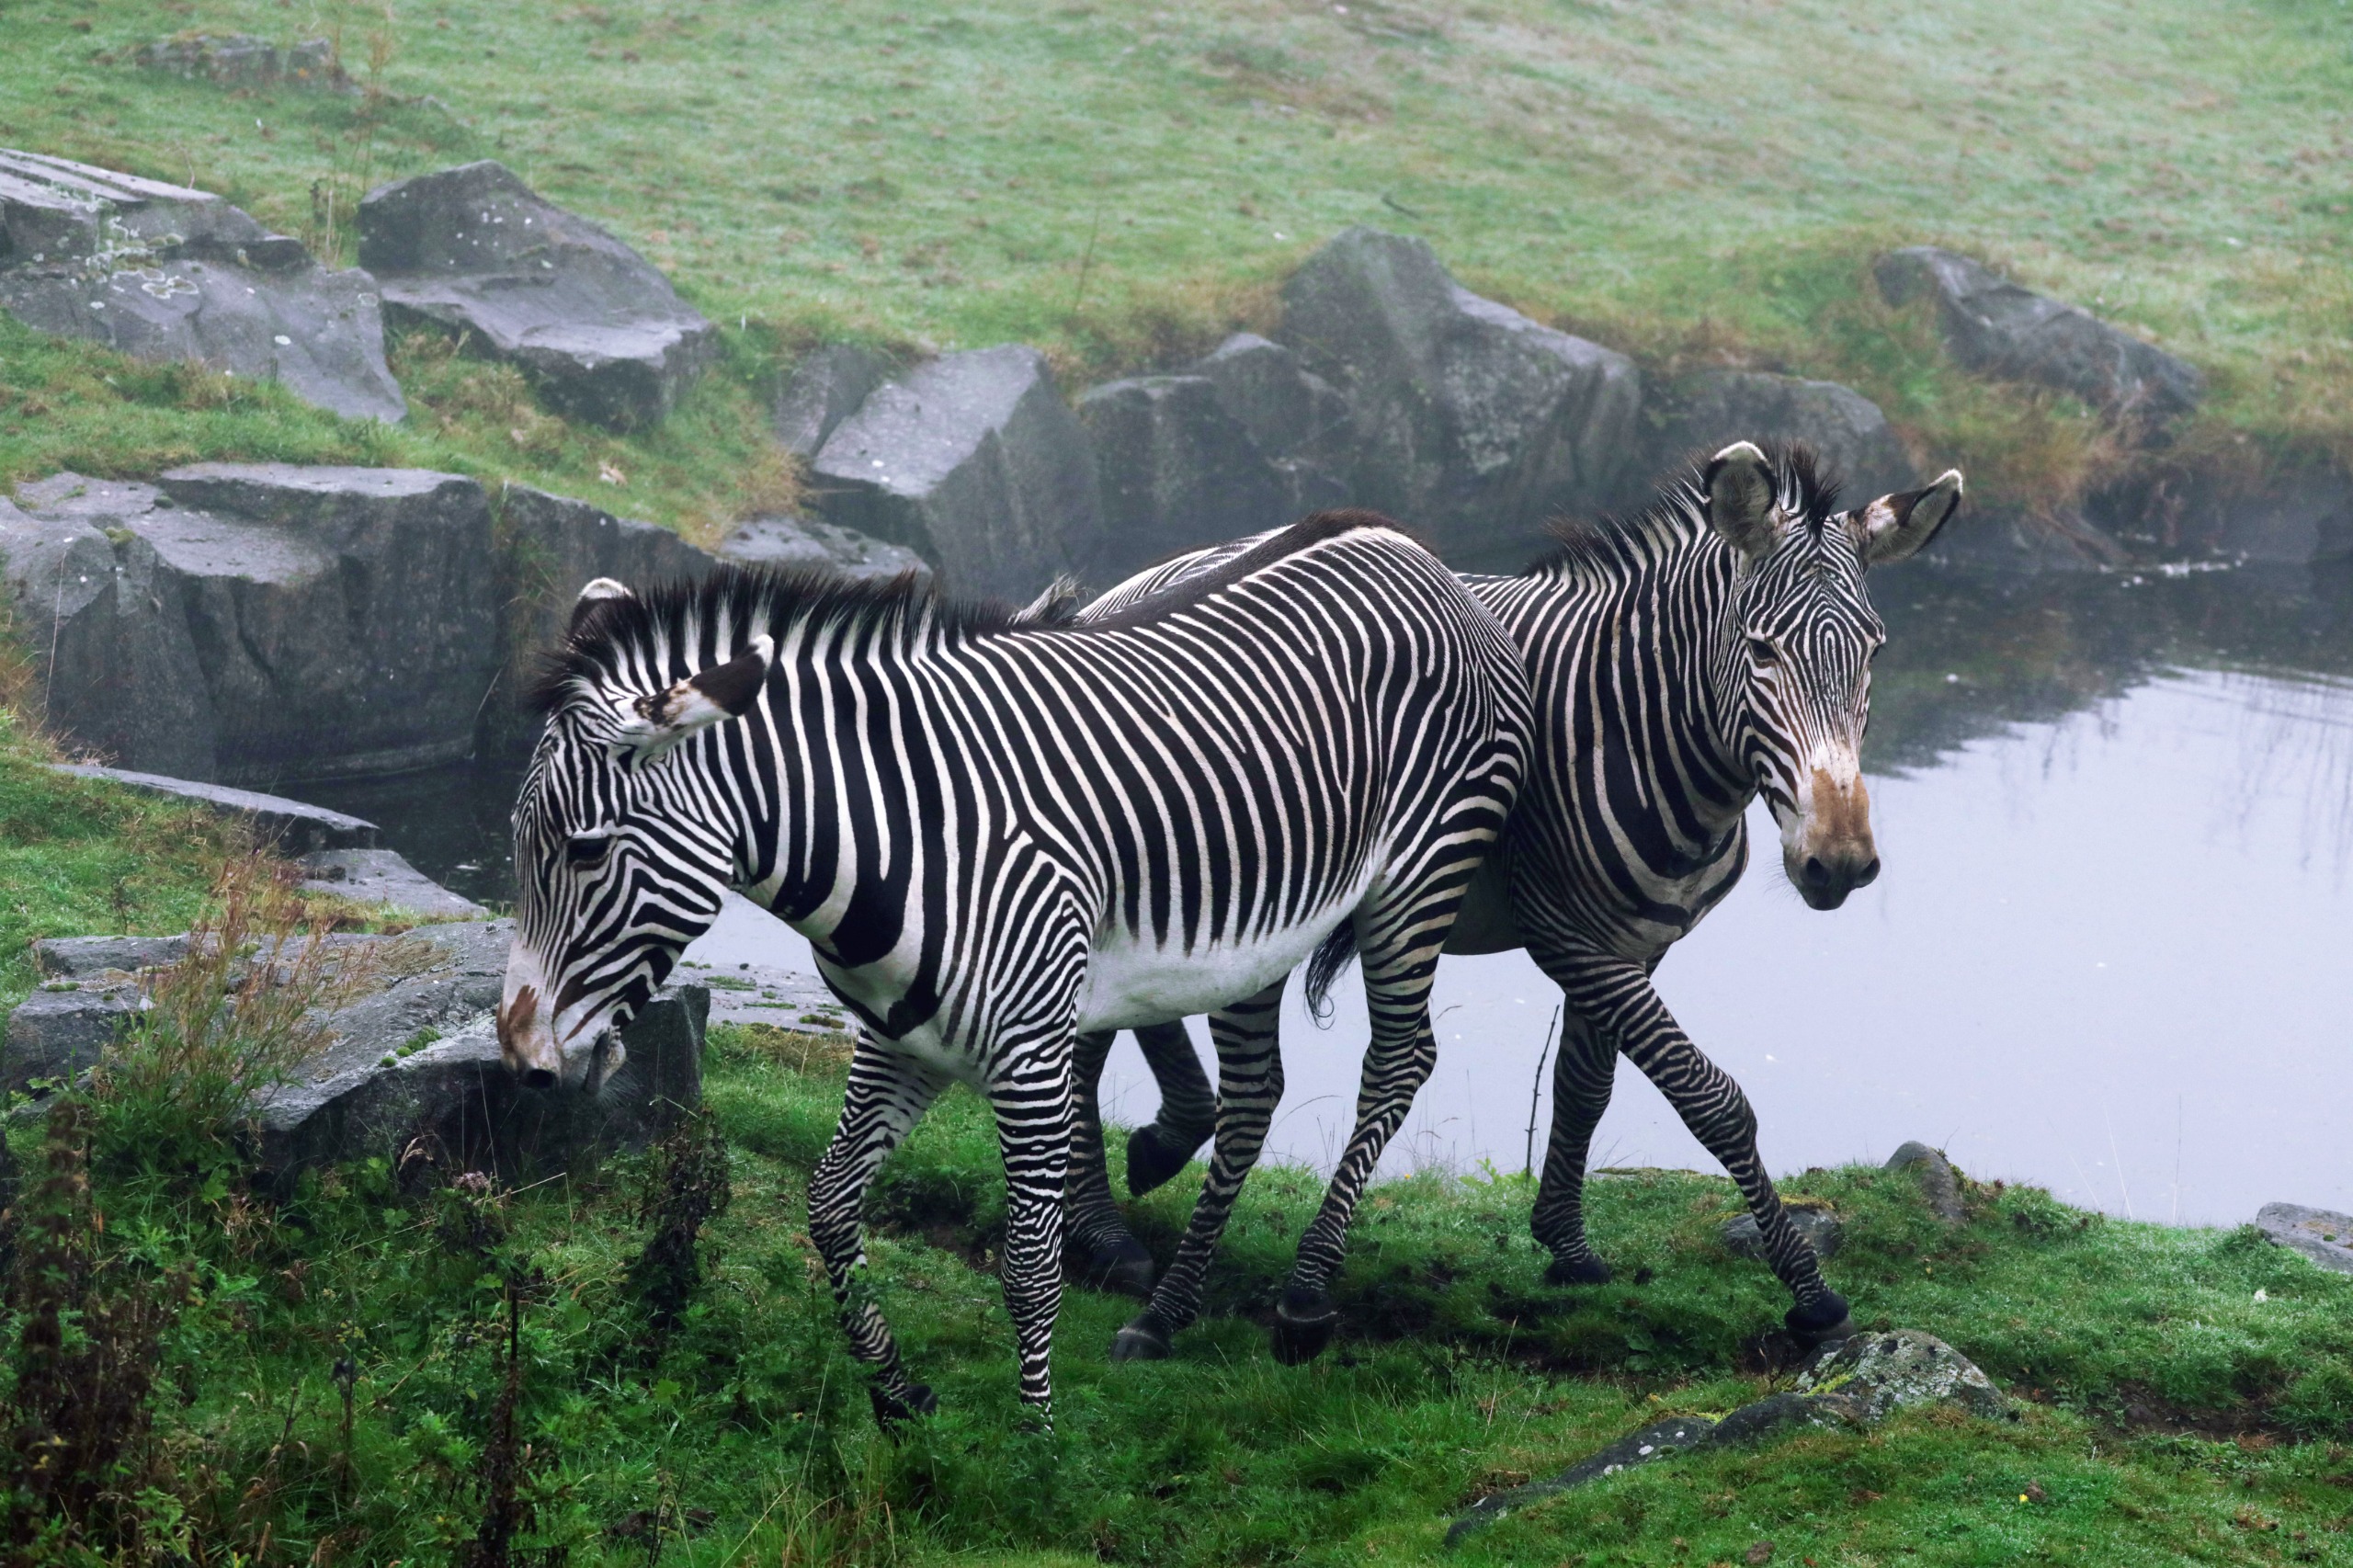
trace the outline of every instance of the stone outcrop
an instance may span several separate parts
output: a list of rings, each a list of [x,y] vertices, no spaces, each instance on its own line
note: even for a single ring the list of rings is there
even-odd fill
[[[1915,1171],[1924,1201],[1941,1221],[1949,1226],[1965,1223],[1967,1217],[1961,1193],[1959,1175],[1942,1152],[1914,1140],[1901,1145],[1882,1166],[1889,1172]]]
[[[358,208],[360,260],[374,273],[392,317],[430,322],[524,369],[551,406],[565,414],[618,429],[659,422],[717,355],[718,335],[710,323],[682,301],[665,278],[628,245],[595,223],[543,200],[501,164],[487,160],[387,184],[369,192]]]
[[[2009,1402],[1973,1363],[1939,1339],[1912,1329],[1857,1335],[1824,1346],[1790,1388],[1737,1408],[1719,1420],[1699,1415],[1670,1416],[1621,1439],[1557,1475],[1486,1496],[1455,1518],[1444,1540],[1449,1546],[1519,1510],[1615,1472],[1693,1449],[1746,1444],[1798,1426],[1869,1426],[1903,1409],[1923,1404],[1949,1404],[1980,1418],[1997,1419],[2015,1415]]]
[[[1882,297],[1898,308],[1924,299],[1934,301],[1946,347],[1963,367],[1992,376],[2040,384],[2076,396],[2146,440],[2161,439],[2170,424],[2195,410],[2205,388],[2198,369],[2072,304],[2040,294],[2004,278],[1974,259],[1935,246],[1913,246],[1891,252],[1875,263],[1874,274]]]
[[[1687,459],[1703,459],[1736,440],[1806,442],[1844,478],[1842,494],[1847,505],[1858,505],[1880,495],[1914,487],[1915,471],[1880,407],[1859,393],[1837,383],[1756,371],[1704,370],[1650,387],[1644,416],[1654,431],[1644,465],[1649,481],[1663,478]]]
[[[57,772],[109,781],[141,792],[176,799],[248,822],[257,838],[289,855],[374,849],[382,835],[375,824],[346,813],[280,796],[142,772],[89,765],[53,765]]]
[[[1240,332],[1191,368],[1190,373],[1211,380],[1227,413],[1242,425],[1274,467],[1285,493],[1285,521],[1349,502],[1344,472],[1347,471],[1351,426],[1348,403],[1330,383],[1308,369],[1297,353],[1257,335]]]
[[[1794,1229],[1807,1241],[1819,1258],[1826,1259],[1836,1255],[1843,1242],[1843,1225],[1835,1212],[1826,1207],[1804,1199],[1787,1202],[1784,1209]],[[1763,1263],[1768,1260],[1760,1228],[1752,1214],[1743,1213],[1725,1222],[1720,1233],[1724,1246],[1735,1255]]]
[[[904,573],[929,574],[929,565],[913,551],[816,519],[770,514],[746,519],[720,545],[716,553],[722,560],[745,566],[833,571],[853,578],[892,577]]]
[[[496,587],[488,570],[492,525],[486,498],[472,480],[427,471],[204,464],[167,472],[155,485],[91,481],[69,473],[18,489],[25,510],[0,503],[0,548],[18,623],[34,651],[50,727],[70,745],[134,769],[210,782],[276,783],[396,771],[465,756],[496,665]]]
[[[490,911],[427,879],[397,852],[387,848],[320,850],[299,858],[306,892],[330,893],[366,904],[387,906],[402,913],[434,919],[486,919]]]
[[[2086,519],[2135,549],[2163,558],[2198,557],[2273,563],[2302,564],[2353,556],[2353,473],[2334,460],[2314,454],[2256,472],[2234,472],[2222,465],[2174,463],[2156,455],[2086,502]]]
[[[1623,492],[1642,393],[1639,373],[1623,355],[1544,326],[1459,286],[1424,242],[1356,226],[1314,254],[1283,288],[1284,316],[1278,337],[1347,398],[1352,413],[1347,483],[1354,502],[1389,513],[1428,535],[1458,567],[1517,563],[1541,542],[1549,517],[1611,503]]]
[[[247,378],[278,380],[304,401],[349,417],[398,421],[406,414],[404,401],[385,363],[378,286],[365,270],[327,270],[292,236],[268,233],[252,217],[209,193],[39,154],[0,151],[0,305],[39,331],[99,342],[142,360],[190,362]]]
[[[196,33],[158,40],[140,48],[134,59],[141,67],[233,87],[300,87],[342,92],[356,92],[357,86],[342,67],[332,42],[324,38],[301,40],[282,48],[249,34],[214,35]]]
[[[827,521],[916,551],[959,593],[1027,598],[1091,550],[1100,531],[1102,510],[1097,475],[1085,431],[1059,395],[1042,354],[1011,345],[944,356],[878,388],[827,439],[811,470],[814,499]]]
[[[2270,1203],[2260,1209],[2256,1224],[2271,1242],[2300,1253],[2323,1268],[2339,1273],[2353,1273],[2353,1216],[2290,1203]]]
[[[1103,506],[1103,528],[1091,549],[1074,549],[1071,567],[1087,581],[1106,586],[1145,566],[1174,554],[1279,526],[1292,518],[1290,494],[1281,476],[1247,430],[1229,411],[1216,381],[1200,375],[1166,375],[1121,380],[1091,390],[1079,401],[1077,414],[1091,440]]]
[[[892,359],[876,350],[850,343],[823,346],[803,358],[781,383],[771,417],[779,444],[803,460],[813,459],[838,426],[896,371]]]

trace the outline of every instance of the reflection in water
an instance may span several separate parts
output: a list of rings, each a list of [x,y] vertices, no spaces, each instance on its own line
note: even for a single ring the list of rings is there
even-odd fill
[[[2157,1220],[2235,1223],[2273,1198],[2353,1209],[2353,1166],[2340,1153],[2353,1077],[2341,1040],[2353,1012],[2353,968],[2343,960],[2353,888],[2353,578],[2245,571],[2174,578],[2081,574],[1995,581],[1914,566],[1873,585],[1892,636],[1876,666],[1870,766],[1887,874],[1834,915],[1805,910],[1768,857],[1661,969],[1661,990],[1696,1040],[1743,1083],[1758,1107],[1766,1157],[1777,1170],[1884,1155],[1906,1137],[1943,1142],[1972,1175],[2033,1180],[2076,1202]],[[1537,1054],[1559,994],[1522,956],[1447,960],[1438,986],[1441,1061],[1383,1168],[1521,1166]],[[376,820],[419,867],[477,899],[510,896],[505,821],[520,761],[313,795]],[[1360,996],[1344,983],[1331,1030],[1288,1014],[1287,1092],[1269,1144],[1285,1155],[1326,1165],[1346,1135],[1365,1032]],[[1711,1165],[1649,1086],[1621,1063],[1619,1094],[1595,1141],[1596,1164]],[[1154,1091],[1125,1040],[1105,1082],[1107,1109],[1131,1121],[1150,1114]]]

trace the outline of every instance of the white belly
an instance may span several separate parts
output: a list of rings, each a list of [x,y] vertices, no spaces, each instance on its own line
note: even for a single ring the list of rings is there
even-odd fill
[[[1176,948],[1156,949],[1122,934],[1092,952],[1079,1020],[1080,1030],[1133,1028],[1185,1018],[1246,999],[1278,982],[1305,960],[1346,915],[1325,918],[1246,942],[1223,942],[1188,954]]]

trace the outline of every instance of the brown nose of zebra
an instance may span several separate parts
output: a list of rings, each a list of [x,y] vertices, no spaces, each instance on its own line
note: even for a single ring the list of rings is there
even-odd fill
[[[1801,890],[1813,908],[1827,910],[1838,907],[1851,892],[1872,882],[1880,873],[1880,862],[1866,844],[1858,851],[1809,855],[1803,862],[1799,880]]]
[[[1785,869],[1805,902],[1817,910],[1836,909],[1855,889],[1873,882],[1881,869],[1871,829],[1868,790],[1859,775],[1843,784],[1818,771],[1812,778],[1806,815],[1791,841],[1785,841]]]

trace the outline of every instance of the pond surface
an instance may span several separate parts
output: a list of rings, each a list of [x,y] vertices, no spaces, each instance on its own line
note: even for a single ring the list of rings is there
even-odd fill
[[[2157,1221],[2232,1225],[2274,1199],[2353,1210],[2353,574],[2254,572],[1992,579],[1912,566],[1874,584],[1892,639],[1879,660],[1868,757],[1884,875],[1833,914],[1805,908],[1766,848],[1738,889],[1661,967],[1660,989],[1693,1039],[1742,1083],[1756,1107],[1767,1163],[1776,1172],[1884,1156],[1906,1138],[1938,1143],[1972,1176],[2032,1181],[2075,1203]],[[1382,1169],[1521,1167],[1536,1070],[1559,993],[1522,955],[1447,960],[1438,985],[1441,1060]],[[505,822],[517,769],[481,764],[438,775],[312,793],[323,802],[374,818],[419,868],[473,897],[508,894]],[[1280,1154],[1324,1165],[1347,1138],[1365,1030],[1360,992],[1344,980],[1328,1029],[1294,1006],[1285,1018],[1287,1091],[1271,1142]],[[1616,1096],[1595,1139],[1595,1165],[1716,1167],[1649,1085],[1621,1060]],[[805,943],[747,905],[706,942],[730,954],[806,967]],[[1106,1111],[1130,1122],[1148,1117],[1156,1098],[1131,1042],[1121,1040],[1105,1083]],[[1549,1082],[1538,1096],[1537,1158],[1550,1114]],[[1751,829],[1769,847],[1774,832],[1760,808]]]

